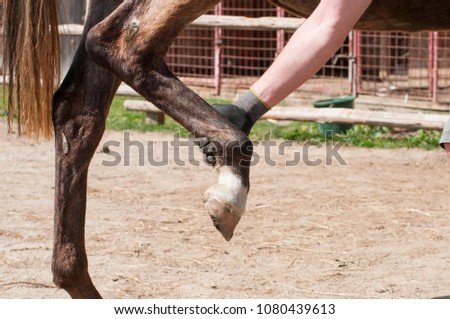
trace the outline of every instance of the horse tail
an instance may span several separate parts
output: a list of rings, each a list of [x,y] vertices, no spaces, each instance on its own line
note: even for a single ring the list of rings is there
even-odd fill
[[[53,94],[59,81],[60,67],[60,53],[57,13],[56,0],[3,0],[3,18],[4,36],[3,69],[4,79],[9,87],[4,89],[4,97],[7,93],[8,124],[10,133],[13,121],[17,118],[19,135],[25,132],[27,136],[38,136],[42,135],[47,138],[52,135],[52,102]]]

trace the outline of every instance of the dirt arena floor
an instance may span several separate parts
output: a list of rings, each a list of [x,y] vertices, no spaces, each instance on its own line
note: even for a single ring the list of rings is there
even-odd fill
[[[167,166],[150,165],[146,155],[144,166],[139,165],[139,148],[132,145],[129,166],[124,165],[127,156],[123,132],[107,132],[102,142],[115,141],[108,154],[97,151],[91,166],[88,192],[87,245],[92,278],[102,295],[107,298],[425,298],[448,297],[450,293],[450,161],[442,151],[402,150],[379,150],[345,147],[339,149],[340,161],[334,156],[331,165],[326,165],[327,149],[315,144],[297,165],[287,166],[305,146],[295,144],[285,148],[284,156],[274,147],[269,155],[262,146],[256,148],[260,163],[252,168],[248,210],[242,219],[231,242],[226,242],[214,228],[202,204],[202,193],[217,180],[214,170],[202,163],[198,166],[187,163],[184,167],[175,163],[187,159],[190,147],[183,147],[178,155],[169,146]],[[35,141],[5,136],[6,124],[0,123],[0,144],[3,150],[0,160],[0,298],[69,298],[65,291],[54,289],[50,268],[52,240],[54,177],[54,149],[52,141]],[[147,142],[153,141],[152,160],[163,160],[164,141],[174,141],[174,136],[131,132],[129,139],[141,142],[146,154],[150,149]],[[109,166],[115,158],[121,156],[121,162],[114,167]],[[309,166],[307,161],[322,161],[321,165]],[[195,149],[195,159],[202,159]]]

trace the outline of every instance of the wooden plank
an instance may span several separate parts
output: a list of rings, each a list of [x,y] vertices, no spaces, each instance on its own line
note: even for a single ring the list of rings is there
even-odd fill
[[[449,108],[448,105],[442,104],[438,104],[434,103],[428,99],[423,99],[421,100],[416,97],[410,98],[404,98],[392,96],[378,96],[366,94],[359,94],[357,99],[358,105],[365,106],[369,108],[375,108],[378,110],[383,111],[383,109],[388,108],[391,110],[407,110],[410,112],[425,111],[448,112]]]
[[[294,107],[275,107],[263,116],[263,119],[299,121],[304,122],[314,122],[325,123],[329,122],[349,124],[363,124],[375,126],[384,126],[415,129],[436,130],[442,130],[450,115],[414,113],[399,113],[380,111],[374,111],[360,110],[341,108],[316,108]],[[145,101],[127,100],[125,103],[125,109],[133,111],[138,111],[160,113],[165,114],[155,106],[149,102]]]
[[[406,128],[432,130],[442,130],[449,117],[448,115],[413,113],[399,113],[379,111],[372,111],[338,108],[311,108],[289,107],[275,107],[263,116],[264,119],[281,120],[291,120],[305,122],[319,122],[324,123],[328,122],[354,124],[363,124],[375,126],[384,126]]]
[[[79,24],[62,24],[58,26],[58,30],[61,35],[82,35],[82,34],[84,27],[83,25]]]
[[[208,27],[219,27],[227,29],[231,28],[234,29],[242,29],[275,30],[295,30],[306,20],[299,18],[263,17],[257,18],[251,18],[240,16],[228,16],[204,15],[192,22],[191,26]],[[61,24],[59,27],[59,32],[64,35],[81,35],[83,31],[83,25],[75,24]]]
[[[301,18],[292,18],[270,17],[251,18],[240,16],[228,16],[206,15],[201,16],[192,23],[193,26],[213,27],[230,28],[248,29],[271,30],[278,30],[282,29],[287,30],[295,30],[306,20]]]

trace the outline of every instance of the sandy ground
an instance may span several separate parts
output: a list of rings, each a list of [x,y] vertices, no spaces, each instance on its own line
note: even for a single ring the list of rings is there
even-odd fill
[[[122,162],[115,167],[105,166],[115,158],[98,150],[91,165],[88,195],[87,242],[91,274],[101,294],[107,298],[430,298],[450,296],[450,198],[449,193],[450,161],[442,151],[400,150],[373,150],[342,147],[338,153],[348,165],[344,165],[334,158],[331,165],[308,166],[304,160],[293,166],[286,165],[304,146],[296,144],[286,148],[283,156],[274,149],[270,157],[261,146],[256,149],[261,162],[252,169],[252,186],[249,197],[248,208],[231,242],[227,243],[213,227],[202,205],[202,193],[217,180],[215,172],[202,163],[199,167],[188,163],[184,167],[176,164],[176,154],[169,148],[168,165],[160,167],[145,163],[140,167],[137,147],[131,147],[130,166],[125,166],[124,134],[120,132],[107,132],[102,143],[115,140],[122,146],[109,148],[122,156]],[[0,122],[0,144],[3,150],[0,160],[0,298],[67,298],[68,294],[53,287],[50,268],[52,237],[54,178],[54,142],[28,140],[5,136],[5,124]],[[131,132],[130,139],[143,142],[145,152],[149,150],[147,141],[155,141],[152,159],[161,160],[164,141],[174,141],[174,136]],[[326,148],[309,148],[308,160],[326,160]],[[188,148],[183,147],[180,157],[186,159]],[[195,159],[201,159],[199,152],[195,149]],[[269,165],[269,158],[275,161],[275,165]]]

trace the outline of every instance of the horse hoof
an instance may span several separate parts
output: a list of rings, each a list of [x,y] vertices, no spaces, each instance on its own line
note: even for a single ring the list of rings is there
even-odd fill
[[[222,235],[226,239],[224,240],[230,241],[233,236],[236,227],[240,219],[240,216],[236,215],[233,210],[229,205],[222,203],[215,199],[205,200],[204,205],[208,210],[214,226]]]
[[[207,209],[215,227],[223,236],[228,242],[232,238],[234,231],[242,216],[245,210],[248,190],[248,188],[243,185],[240,178],[231,172],[230,167],[222,167],[220,170],[219,184],[210,187],[205,193],[203,202],[206,209]]]

